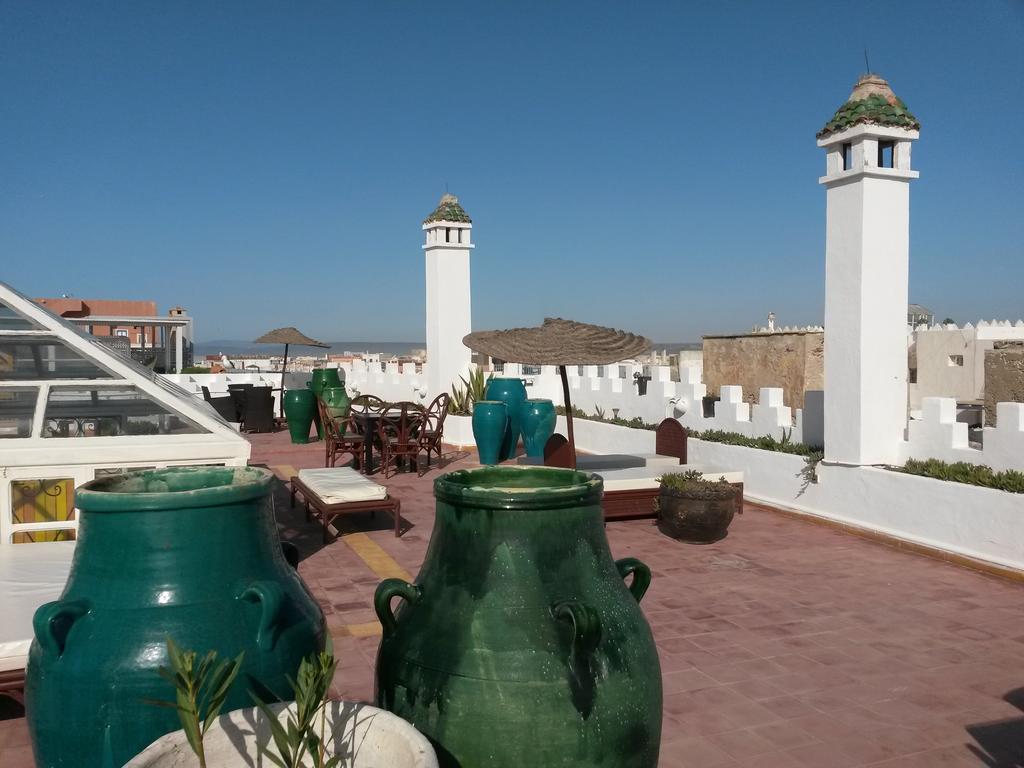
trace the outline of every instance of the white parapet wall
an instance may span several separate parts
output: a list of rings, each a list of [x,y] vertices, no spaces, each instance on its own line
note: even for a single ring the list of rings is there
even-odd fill
[[[937,459],[949,462],[965,462],[988,466],[996,470],[1024,470],[1024,403],[997,403],[997,427],[983,428],[981,448],[970,445],[968,437],[968,424],[957,421],[956,402],[953,398],[927,397],[922,400],[921,419],[909,421],[906,440],[900,444],[901,462],[911,459]]]
[[[692,439],[688,440],[688,462],[744,472],[745,495],[749,500],[810,516],[817,517],[1003,567],[1024,571],[1024,495],[911,475],[890,469],[817,464],[817,482],[811,482],[807,460],[802,456]],[[576,419],[574,423],[578,449],[596,453],[651,452],[654,448],[654,432]],[[738,521],[733,535],[742,537],[742,520]],[[557,429],[564,433],[564,421],[560,417]]]

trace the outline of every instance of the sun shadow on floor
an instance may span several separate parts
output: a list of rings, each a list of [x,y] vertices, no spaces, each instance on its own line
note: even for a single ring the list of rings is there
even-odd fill
[[[994,721],[967,725],[966,730],[980,746],[968,744],[968,748],[987,768],[1021,768],[1024,764],[1024,716]],[[1005,695],[1003,699],[1024,712],[1024,688],[1017,688]]]

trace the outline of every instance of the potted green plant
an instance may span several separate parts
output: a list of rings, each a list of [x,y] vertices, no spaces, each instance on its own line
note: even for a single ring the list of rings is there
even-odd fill
[[[706,480],[701,472],[693,470],[682,473],[667,473],[659,478],[660,488],[658,503],[658,517],[660,530],[674,538],[693,543],[712,543],[725,537],[735,512],[735,495],[738,491],[723,478],[716,481]]]
[[[257,765],[285,768],[376,768],[382,764],[396,768],[437,768],[436,756],[428,740],[410,724],[391,713],[362,703],[329,700],[328,691],[337,665],[331,653],[321,652],[302,660],[292,686],[292,702],[266,704],[252,694],[256,707],[220,714],[228,688],[237,675],[243,657],[218,663],[216,653],[210,651],[201,660],[195,652],[181,650],[168,640],[171,668],[160,671],[175,689],[175,701],[153,703],[176,708],[183,729],[162,736],[124,766],[130,768],[238,768]]]

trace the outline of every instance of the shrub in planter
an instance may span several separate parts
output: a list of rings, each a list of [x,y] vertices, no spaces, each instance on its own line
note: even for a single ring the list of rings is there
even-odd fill
[[[725,537],[735,512],[735,495],[738,491],[723,478],[718,481],[704,480],[700,471],[690,471],[683,473],[667,473],[658,479],[661,485],[658,503],[658,517],[660,529],[669,536],[692,543],[712,543]]]

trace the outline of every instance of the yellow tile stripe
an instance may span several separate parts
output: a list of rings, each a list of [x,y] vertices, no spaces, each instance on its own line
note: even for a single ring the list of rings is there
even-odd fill
[[[380,636],[382,633],[382,628],[380,622],[375,622],[345,625],[332,629],[330,634],[334,637],[342,637],[346,636],[361,637]]]
[[[288,482],[292,476],[298,476],[298,472],[292,465],[273,465],[269,467],[282,482]]]
[[[350,547],[379,578],[400,578],[411,582],[413,577],[365,533],[351,533],[341,536],[342,540]]]

